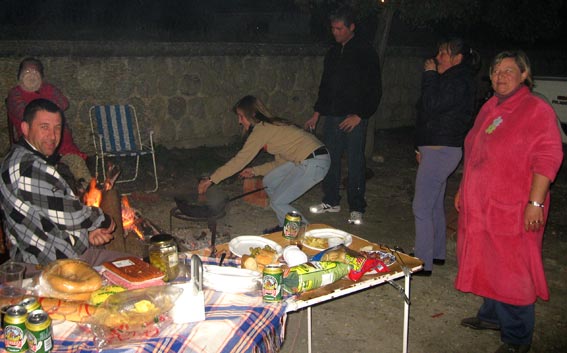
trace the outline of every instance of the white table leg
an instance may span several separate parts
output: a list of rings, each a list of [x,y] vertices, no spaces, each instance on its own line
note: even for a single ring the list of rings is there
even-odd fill
[[[312,329],[311,310],[311,306],[310,306],[308,307],[307,308],[307,316],[308,336],[308,353],[312,353]]]
[[[403,353],[407,353],[408,351],[408,345],[409,323],[409,303],[405,301],[404,302],[404,312],[403,345]],[[409,300],[410,297],[410,283],[411,275],[407,274],[405,276],[405,294]]]

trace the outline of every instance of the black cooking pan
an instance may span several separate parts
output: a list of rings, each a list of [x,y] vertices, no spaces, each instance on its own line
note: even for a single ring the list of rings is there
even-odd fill
[[[207,200],[205,203],[200,203],[196,202],[197,197],[191,197],[192,201],[186,198],[180,197],[174,197],[178,210],[188,217],[196,219],[213,219],[222,217],[225,213],[225,209],[227,204],[233,201],[254,193],[264,190],[265,186],[239,195],[234,197],[230,198],[228,196],[213,192],[206,194]]]

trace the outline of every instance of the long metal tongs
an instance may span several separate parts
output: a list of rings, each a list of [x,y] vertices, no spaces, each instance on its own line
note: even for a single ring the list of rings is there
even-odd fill
[[[396,248],[394,249],[387,247],[392,255],[398,259],[399,259],[400,263],[400,265],[405,276],[410,276],[411,272],[403,260],[402,256],[401,256]],[[390,279],[385,280],[396,289],[399,291],[400,295],[409,306],[411,302],[409,298],[406,294],[404,288],[396,282]]]

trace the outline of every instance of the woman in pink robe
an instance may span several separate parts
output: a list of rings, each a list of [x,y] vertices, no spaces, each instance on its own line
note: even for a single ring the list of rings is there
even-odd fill
[[[530,349],[535,319],[534,304],[538,296],[547,301],[549,294],[542,262],[542,241],[549,204],[549,185],[554,179],[561,164],[563,155],[561,141],[554,111],[546,102],[531,94],[532,78],[528,59],[523,52],[503,52],[496,56],[491,66],[490,73],[494,95],[482,108],[465,141],[464,173],[458,193],[455,198],[455,206],[460,213],[457,246],[458,272],[455,283],[457,290],[473,293],[484,298],[484,302],[476,317],[464,319],[462,325],[476,329],[500,330],[503,344],[496,352],[526,352]]]

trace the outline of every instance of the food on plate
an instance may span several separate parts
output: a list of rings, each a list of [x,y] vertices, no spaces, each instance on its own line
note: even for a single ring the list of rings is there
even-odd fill
[[[328,238],[305,236],[304,239],[304,243],[305,245],[313,248],[324,249],[328,248],[329,246]]]
[[[127,289],[118,285],[106,285],[93,292],[92,293],[89,302],[91,304],[97,306],[101,304],[107,300],[111,295],[125,291]]]
[[[295,294],[318,288],[337,281],[349,273],[349,265],[343,263],[331,261],[313,261],[307,263],[292,267],[288,269],[284,270],[283,289],[288,293]]]
[[[259,272],[262,272],[265,266],[269,264],[277,264],[279,257],[275,249],[267,245],[262,248],[258,247],[254,248],[250,248],[250,255],[243,255],[241,261],[241,267],[247,269]]]
[[[46,311],[52,320],[65,320],[80,323],[85,323],[89,321],[97,311],[97,307],[83,302],[63,300],[61,299],[40,297],[38,300],[44,311]]]
[[[57,298],[67,300],[84,301],[89,300],[92,291],[99,289],[102,285],[102,278],[95,270],[84,261],[72,259],[61,259],[50,263],[42,272],[39,278],[38,296]]]
[[[158,285],[164,285],[165,283],[163,279],[165,275],[162,271],[138,258],[133,256],[127,256],[129,257],[120,258],[110,262],[103,263],[103,276],[108,279],[111,283],[122,286],[128,289],[136,289],[150,287]]]

